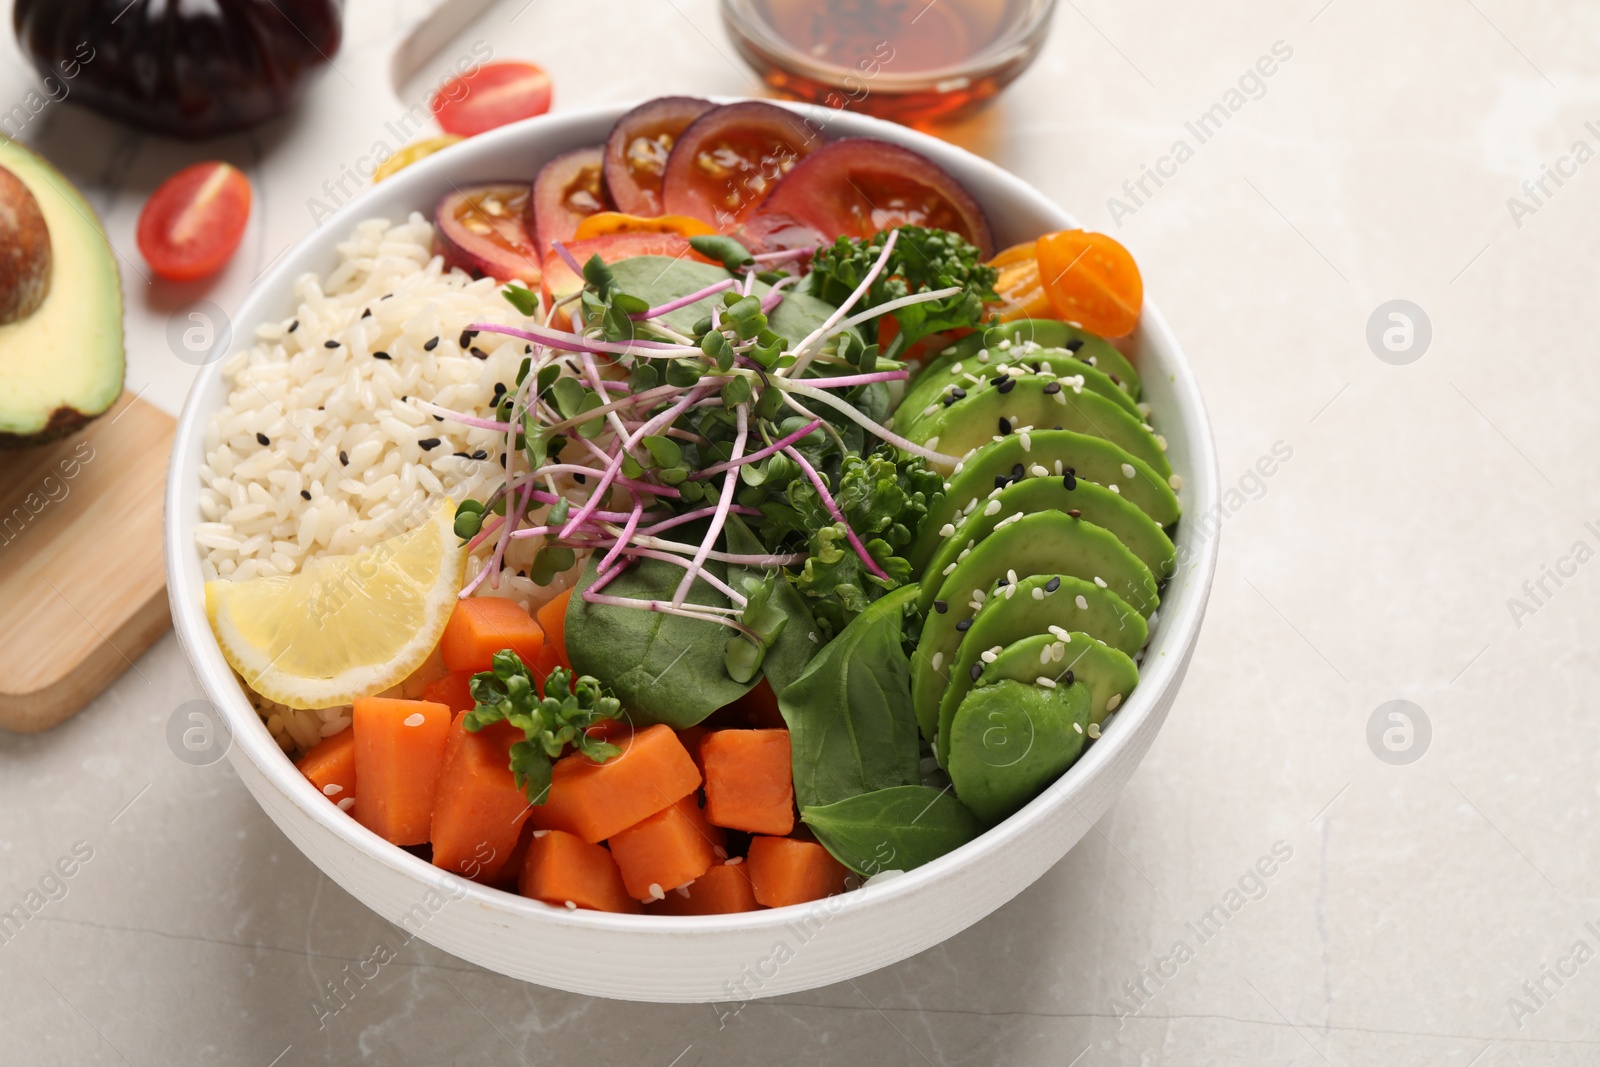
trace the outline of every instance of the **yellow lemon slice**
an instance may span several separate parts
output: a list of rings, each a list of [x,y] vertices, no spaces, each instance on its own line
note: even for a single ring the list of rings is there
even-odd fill
[[[306,709],[336,706],[387,689],[413,673],[437,646],[463,581],[467,552],[453,530],[454,505],[447,500],[420,525],[354,554],[313,559],[298,574],[239,581],[216,580],[206,584],[206,604],[212,627],[225,658],[258,694],[291,707]]]

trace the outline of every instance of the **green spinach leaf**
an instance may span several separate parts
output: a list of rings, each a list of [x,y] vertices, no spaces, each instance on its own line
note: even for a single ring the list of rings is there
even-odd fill
[[[910,694],[909,661],[902,647],[903,609],[916,599],[917,585],[897,589],[872,604],[814,657],[797,679],[778,693],[780,709],[789,727],[796,799],[802,807],[822,805],[892,786],[917,784],[920,780],[917,724]]]
[[[868,876],[887,870],[907,871],[938,858],[977,836],[982,829],[977,818],[951,793],[920,785],[902,785],[853,796],[827,805],[801,807],[802,818],[832,855],[858,874]]]
[[[771,604],[788,616],[788,621],[763,658],[762,671],[775,693],[781,692],[799,676],[819,648],[821,638],[816,624],[803,598],[785,576],[780,574],[774,584]],[[724,537],[729,552],[744,554],[758,554],[768,551],[740,516],[729,515]],[[746,576],[762,578],[765,572],[753,567],[729,565],[729,583],[739,589],[739,578]]]

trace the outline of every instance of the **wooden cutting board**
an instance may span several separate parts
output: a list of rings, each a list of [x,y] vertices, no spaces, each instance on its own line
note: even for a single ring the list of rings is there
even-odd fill
[[[125,391],[114,407],[77,434],[43,447],[0,452],[0,729],[29,732],[48,729],[75,713],[125,670],[170,626],[162,548],[162,507],[166,469],[175,428],[173,418]]]

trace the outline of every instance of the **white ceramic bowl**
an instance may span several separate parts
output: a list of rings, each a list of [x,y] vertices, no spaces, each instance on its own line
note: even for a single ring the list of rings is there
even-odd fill
[[[1106,811],[1152,743],[1178,690],[1197,638],[1213,576],[1217,545],[1199,520],[1217,507],[1218,483],[1211,431],[1193,374],[1159,312],[1147,301],[1136,343],[1145,391],[1183,484],[1184,519],[1178,529],[1179,572],[1168,585],[1135,692],[1080,761],[1027,808],[962,848],[912,872],[810,905],[715,917],[628,916],[557,908],[452,877],[371,833],[325,799],[285,758],[241,690],[213,638],[203,607],[203,585],[194,538],[205,425],[227,394],[219,358],[202,369],[189,396],[176,435],[167,487],[166,551],[172,615],[178,638],[233,735],[229,756],[243,781],[273,821],[329,877],[376,912],[448,952],[509,976],[585,994],[661,1002],[738,1002],[834,983],[901,960],[958,932],[1002,905],[1053,866]],[[626,104],[529,120],[488,133],[419,163],[363,193],[282,258],[235,315],[233,336],[243,345],[263,322],[278,321],[291,312],[291,281],[304,271],[326,272],[336,263],[335,247],[360,219],[429,210],[452,185],[534,174],[543,162],[569,149],[601,141]],[[1035,189],[980,157],[907,128],[852,114],[804,108],[831,136],[866,135],[900,143],[924,153],[957,177],[988,211],[1000,247],[1077,223]]]

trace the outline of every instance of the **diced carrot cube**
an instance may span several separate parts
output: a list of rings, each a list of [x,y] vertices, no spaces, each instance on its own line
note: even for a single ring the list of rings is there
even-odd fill
[[[757,910],[761,906],[755,897],[750,878],[748,863],[729,864],[717,863],[687,886],[668,891],[663,899],[646,908],[651,914],[688,915],[724,914]]]
[[[497,881],[515,850],[521,829],[531,809],[524,791],[517,787],[510,766],[509,747],[524,738],[521,730],[502,720],[475,733],[465,730],[465,716],[460,716],[451,727],[444,764],[440,774],[431,825],[432,863],[488,885]]]
[[[394,844],[415,845],[428,842],[438,781],[453,715],[446,706],[433,702],[371,697],[356,699],[352,713],[355,744],[355,770],[360,789],[353,812],[358,821]]]
[[[297,763],[298,768],[331,801],[348,811],[352,805],[340,802],[354,799],[356,784],[355,749],[355,735],[353,729],[348,728],[322,740],[305,754]]]
[[[818,843],[785,838],[757,836],[751,842],[747,863],[756,901],[769,907],[779,907],[816,900],[843,891],[850,872]]]
[[[440,649],[444,664],[451,671],[481,672],[491,669],[494,654],[506,648],[515,651],[526,665],[538,660],[544,644],[543,632],[531,616],[514,602],[498,596],[468,597],[457,602],[441,638]]]
[[[605,848],[560,831],[536,832],[530,841],[518,886],[519,894],[555,905],[569,905],[594,910],[627,913],[637,912],[640,906],[628,894],[611,853]]]
[[[532,814],[538,825],[567,830],[592,843],[600,842],[669,806],[695,790],[701,783],[700,773],[670,727],[658,724],[633,733],[620,754],[599,764],[578,753],[561,758],[552,767],[552,783],[546,802]]]
[[[608,843],[630,895],[641,901],[660,899],[663,893],[698,878],[719,858],[715,851],[725,846],[725,834],[707,823],[692,792],[667,808],[613,835]]]
[[[542,659],[546,665],[544,673],[557,664],[571,671],[572,667],[565,645],[565,618],[572,593],[570,589],[553,598],[537,610],[536,619],[545,636],[545,646]]]
[[[787,730],[723,730],[710,733],[701,743],[701,757],[705,768],[707,820],[718,826],[781,837],[790,833],[794,826],[794,800],[790,742]]]
[[[442,677],[429,682],[423,691],[423,699],[445,705],[455,711],[471,711],[476,705],[470,693],[470,682],[474,672],[468,671],[452,671]]]

